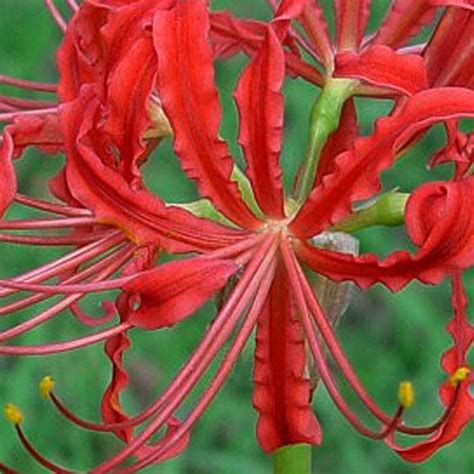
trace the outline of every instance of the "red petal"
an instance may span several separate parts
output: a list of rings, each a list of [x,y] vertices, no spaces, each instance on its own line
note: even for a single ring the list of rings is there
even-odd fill
[[[398,453],[406,460],[412,462],[423,462],[440,448],[456,439],[467,425],[474,417],[474,395],[469,391],[472,386],[472,380],[464,382],[460,388],[461,392],[453,410],[446,423],[429,439],[409,448],[397,448]],[[444,354],[442,361],[443,368],[451,377],[457,369],[468,365],[468,354],[474,339],[474,328],[469,322],[467,311],[467,297],[464,290],[461,276],[455,276],[453,280],[453,296],[454,318],[447,327],[453,338],[454,346]],[[456,390],[448,380],[442,387],[440,392],[442,401],[448,407]]]
[[[131,239],[140,243],[157,243],[173,251],[185,251],[200,249],[216,249],[234,242],[242,236],[242,232],[235,231],[207,220],[200,219],[181,209],[174,207],[166,207],[158,197],[145,190],[134,191],[119,173],[97,154],[102,151],[102,143],[96,144],[95,140],[101,140],[102,136],[97,130],[95,122],[99,105],[92,89],[85,87],[78,99],[63,107],[61,114],[61,122],[64,126],[64,132],[68,154],[66,174],[69,189],[75,198],[85,207],[93,211],[99,222],[113,225],[122,229]]]
[[[350,50],[357,49],[360,45],[369,19],[371,7],[371,0],[336,0],[335,4],[337,29],[338,50]]]
[[[279,164],[283,137],[284,100],[281,90],[285,75],[285,60],[282,46],[273,29],[269,26],[266,38],[260,50],[243,74],[236,91],[235,97],[239,110],[241,123],[239,141],[243,148],[248,165],[248,174],[253,186],[257,200],[263,211],[271,217],[280,218],[284,216],[282,171]]]
[[[259,318],[256,341],[254,377],[255,387],[253,404],[259,413],[257,429],[258,440],[264,450],[270,452],[284,446],[299,443],[320,444],[322,437],[321,429],[311,407],[311,384],[305,375],[306,367],[306,350],[302,327],[291,299],[290,288],[287,282],[287,275],[284,267],[280,264],[271,288],[266,307]]]
[[[132,345],[126,331],[107,340],[105,347],[105,351],[112,363],[112,379],[104,394],[102,401],[101,408],[102,416],[105,423],[120,423],[128,420],[129,417],[122,407],[120,398],[123,391],[129,384],[129,377],[124,364],[124,353]],[[133,428],[127,428],[115,431],[116,435],[127,442],[133,437]],[[122,304],[128,304],[128,299],[126,295],[121,295]],[[119,302],[119,309],[121,305]]]
[[[236,273],[240,267],[231,260],[213,259],[202,257],[176,261],[161,265],[154,269],[145,272],[124,286],[125,291],[140,294],[141,306],[131,314],[129,321],[135,325],[147,329],[155,329],[176,324],[189,316],[213,296],[216,292],[224,287],[229,277]]]
[[[199,1],[177,1],[175,9],[159,11],[155,16],[154,27],[154,40],[157,53],[159,66],[158,80],[160,97],[175,134],[175,150],[181,158],[183,168],[192,178],[196,180],[202,196],[209,197],[217,207],[231,220],[246,228],[255,229],[259,226],[259,222],[243,201],[236,183],[230,179],[234,164],[227,145],[219,136],[222,114],[214,78],[211,49],[208,41],[209,19],[206,3]]]
[[[423,27],[432,22],[435,18],[437,8],[430,5],[430,2],[426,0],[395,0],[388,14],[374,40],[374,44],[383,44],[396,49],[404,45],[414,36],[420,32]]]
[[[380,173],[392,165],[398,153],[415,136],[437,122],[463,116],[469,117],[474,116],[474,92],[463,88],[440,88],[421,92],[408,100],[403,108],[391,117],[381,119],[377,122],[375,132],[371,137],[361,138],[356,141],[352,150],[341,154],[336,159],[335,172],[325,177],[322,183],[313,190],[306,204],[291,226],[293,231],[302,238],[310,237],[334,224],[349,213],[353,202],[369,198],[381,190],[381,185],[379,179]]]
[[[384,46],[376,45],[371,47],[359,54],[350,52],[345,52],[339,53],[336,57],[336,64],[335,77],[347,77],[361,79],[375,85],[397,90],[408,95],[412,95],[429,87],[428,86],[427,71],[422,57],[414,54],[398,54],[390,48]]]
[[[14,147],[12,136],[5,130],[2,136],[3,142],[0,151],[0,175],[2,178],[2,183],[0,189],[0,218],[1,218],[12,202],[15,196],[17,188],[17,184],[15,170],[12,162],[12,158]]]
[[[474,48],[472,48],[472,39],[474,36],[474,17],[473,13],[463,9],[449,8],[445,12],[439,23],[424,52],[424,57],[426,62],[430,84],[437,86],[455,85],[462,86],[468,86],[474,74]]]
[[[321,61],[328,70],[332,69],[333,55],[331,40],[328,31],[328,26],[322,9],[317,0],[308,0],[304,9],[299,19],[307,34],[311,41],[316,53],[321,59]]]
[[[412,241],[420,248],[416,254],[412,255],[405,251],[397,251],[382,261],[372,254],[356,257],[318,249],[302,243],[298,244],[298,254],[314,270],[339,281],[349,279],[366,288],[377,282],[383,283],[393,291],[398,291],[413,279],[418,279],[426,283],[437,284],[448,274],[468,268],[474,264],[474,215],[471,211],[474,194],[474,177],[460,181],[431,183],[422,186],[411,196],[407,205],[406,217],[407,229]]]

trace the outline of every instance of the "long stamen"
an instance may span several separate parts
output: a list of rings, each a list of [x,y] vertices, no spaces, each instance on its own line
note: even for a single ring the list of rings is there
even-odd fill
[[[61,301],[50,307],[33,318],[8,330],[0,332],[0,342],[8,340],[16,337],[32,330],[52,319],[75,302],[81,299],[84,295],[82,292],[65,298]],[[92,282],[99,282],[113,274],[119,269],[123,262],[122,260],[115,260],[91,279]]]
[[[0,76],[0,84],[4,84],[15,87],[25,89],[55,93],[57,88],[58,87],[54,84],[45,83],[20,79],[2,74]]]
[[[23,245],[44,246],[75,246],[87,244],[105,236],[109,236],[110,232],[98,232],[91,234],[76,236],[52,236],[24,235],[17,235],[5,233],[0,233],[0,242]]]
[[[192,379],[197,381],[230,335],[240,314],[245,308],[247,298],[246,294],[253,281],[263,276],[268,263],[269,253],[274,254],[271,250],[271,241],[267,240],[257,252],[253,260],[249,265],[231,296],[210,327],[203,340],[186,364],[158,400],[139,415],[124,422],[111,424],[98,424],[83,420],[75,415],[70,417],[66,414],[71,413],[62,402],[61,406],[65,407],[64,413],[70,420],[87,429],[99,431],[110,431],[135,426],[147,420],[170,401],[183,386],[184,382],[188,382]]]
[[[7,418],[14,426],[19,439],[27,451],[44,467],[55,473],[62,474],[73,474],[72,471],[69,471],[45,458],[32,444],[26,436],[21,426],[24,420],[23,414],[19,408],[12,404],[8,404],[5,408],[5,414]]]
[[[386,423],[386,427],[380,432],[372,430],[364,426],[357,415],[352,411],[343,398],[334,380],[313,324],[307,302],[304,293],[300,275],[298,275],[298,265],[286,239],[282,241],[282,253],[285,264],[287,268],[291,287],[292,285],[294,291],[301,318],[310,347],[318,367],[318,371],[332,399],[341,412],[357,431],[366,436],[373,439],[378,439],[388,436],[395,427],[403,413],[403,405],[397,408],[395,415]]]
[[[175,445],[192,427],[202,414],[212,402],[220,389],[227,379],[238,358],[249,339],[256,325],[264,305],[274,276],[275,268],[275,260],[272,259],[270,267],[261,281],[257,294],[250,310],[232,345],[226,354],[223,362],[214,376],[209,386],[201,398],[187,418],[170,438],[164,443],[159,443],[155,452],[148,455],[143,458],[138,462],[129,466],[123,470],[124,474],[129,473],[138,472],[148,465],[159,461],[160,457],[164,456],[167,450],[172,449]]]
[[[2,95],[0,95],[0,102],[6,105],[9,105],[20,109],[24,108],[29,109],[37,109],[35,108],[41,109],[47,107],[52,107],[56,105],[56,103],[51,101],[47,101],[35,99],[29,99],[19,98]]]
[[[75,12],[79,9],[79,7],[75,0],[67,0],[67,2],[70,8]]]
[[[76,267],[110,250],[117,245],[122,243],[126,240],[119,230],[118,232],[113,232],[106,236],[94,242],[56,260],[12,279],[15,282],[27,282],[32,283],[42,281],[62,274],[68,270]],[[0,297],[8,296],[16,292],[14,289],[0,289]]]
[[[97,223],[96,219],[92,217],[69,217],[71,218],[49,219],[28,219],[22,220],[0,221],[0,230],[19,230],[42,229],[55,229],[59,228],[92,225]]]
[[[64,283],[76,283],[82,281],[92,275],[101,270],[105,267],[116,261],[122,261],[122,264],[127,261],[135,249],[131,244],[116,252],[111,254],[78,273],[64,280]],[[0,316],[5,316],[43,301],[51,297],[51,295],[43,294],[36,294],[31,296],[0,307]]]
[[[56,354],[70,351],[85,347],[103,341],[128,330],[133,326],[131,324],[124,322],[112,328],[90,335],[80,338],[64,342],[39,345],[9,346],[0,345],[0,354],[9,355],[45,355]]]
[[[18,471],[15,470],[11,468],[5,464],[1,462],[0,463],[0,472],[2,472],[4,474],[19,474]]]
[[[95,470],[96,474],[110,472],[111,466],[116,466],[125,460],[149,440],[152,435],[160,429],[172,415],[208,368],[222,346],[229,337],[242,314],[254,298],[260,282],[267,272],[276,252],[277,244],[275,236],[269,236],[258,252],[259,258],[255,257],[249,266],[257,267],[257,272],[251,274],[248,268],[232,295],[218,316],[216,320],[221,326],[214,337],[212,348],[203,353],[201,349],[208,336],[215,331],[216,326],[212,325],[199,349],[193,355],[184,368],[165,392],[156,405],[164,408],[148,427],[144,430],[120,452],[100,466]],[[190,363],[195,359],[202,359],[198,366]],[[223,315],[226,316],[223,322]]]
[[[56,214],[72,216],[91,216],[92,212],[88,209],[72,207],[46,201],[17,193],[15,197],[15,202],[30,207],[40,210]]]
[[[64,32],[65,32],[67,28],[67,24],[60,12],[55,5],[53,0],[44,0],[45,3],[51,15],[57,24],[62,30]]]
[[[293,273],[296,277],[295,281],[299,289],[298,291],[302,291],[306,301],[310,305],[310,309],[316,320],[315,322],[311,317],[308,321],[308,331],[314,332],[314,321],[317,325],[330,351],[350,385],[372,414],[387,426],[393,423],[394,418],[384,413],[364,388],[338,341],[332,329],[325,319],[323,312],[312,291],[309,283],[295,256],[288,246],[288,242],[283,241],[282,246],[287,257],[288,265],[292,265]],[[427,435],[434,432],[448,420],[457,402],[459,395],[459,390],[456,385],[456,391],[449,405],[440,416],[439,419],[430,425],[423,427],[410,426],[403,424],[397,424],[395,429],[400,432],[412,435]],[[344,402],[341,402],[344,408],[352,417],[355,422],[357,417]],[[323,352],[321,351],[323,357],[322,361],[325,361]],[[370,400],[370,404],[365,403]]]

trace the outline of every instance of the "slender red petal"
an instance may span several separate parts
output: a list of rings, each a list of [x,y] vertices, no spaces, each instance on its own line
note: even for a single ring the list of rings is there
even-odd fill
[[[474,417],[474,396],[472,392],[472,379],[463,382],[454,408],[450,417],[434,435],[427,440],[408,448],[397,447],[398,453],[406,460],[412,462],[422,462],[428,458],[444,445],[450,443],[460,435],[462,431]],[[467,313],[468,299],[462,284],[462,276],[458,275],[453,278],[453,299],[454,317],[448,325],[448,329],[453,338],[454,346],[444,354],[442,361],[443,367],[449,376],[453,376],[457,369],[468,366],[468,354],[474,339],[474,327],[470,324]],[[449,405],[456,392],[455,385],[447,381],[440,389],[441,398],[445,406]]]
[[[230,260],[214,259],[202,257],[176,261],[161,265],[155,269],[145,272],[124,286],[126,292],[139,294],[141,302],[139,309],[133,311],[129,319],[132,324],[147,329],[155,329],[176,324],[190,315],[212,297],[214,293],[224,287],[229,277],[238,272],[239,266]]]
[[[3,133],[3,143],[1,144],[0,155],[0,174],[2,181],[0,189],[0,219],[13,201],[17,190],[17,184],[15,170],[12,161],[12,157],[14,149],[14,144],[12,138],[8,131]]]
[[[341,153],[352,148],[354,141],[359,135],[357,116],[357,111],[353,97],[345,102],[342,110],[341,117],[338,129],[332,134],[331,134],[322,151],[318,166],[316,180],[316,184],[319,185],[324,177],[328,174],[334,172],[335,162],[335,158]]]
[[[395,0],[390,10],[379,31],[373,40],[375,44],[383,44],[396,49],[404,45],[425,26],[433,21],[436,15],[437,7],[431,5],[429,1],[425,0]]]
[[[299,443],[320,444],[322,436],[321,429],[311,407],[311,385],[306,375],[306,350],[301,323],[297,315],[287,282],[288,277],[284,267],[280,263],[270,290],[266,306],[259,318],[256,343],[254,376],[255,390],[253,403],[259,414],[257,429],[258,440],[265,451],[271,452],[283,446]]]
[[[359,47],[363,37],[370,16],[371,0],[336,0],[335,4],[337,29],[337,42],[339,50],[353,50]]]
[[[240,237],[242,233],[196,217],[181,209],[174,207],[166,207],[159,198],[146,190],[134,191],[119,173],[102,161],[96,153],[102,149],[94,143],[97,133],[95,126],[96,115],[99,105],[92,89],[84,87],[80,98],[63,107],[61,114],[68,153],[68,160],[66,174],[69,188],[75,199],[87,208],[93,210],[99,222],[113,225],[123,230],[131,240],[142,243],[159,243],[170,249],[184,251],[207,248],[214,249],[233,242]]]
[[[341,154],[336,159],[335,172],[325,177],[322,183],[313,190],[307,202],[291,227],[294,232],[301,237],[309,237],[327,228],[351,212],[352,202],[369,198],[381,190],[379,177],[382,172],[393,164],[399,151],[415,136],[437,122],[454,118],[474,116],[474,92],[463,88],[440,88],[421,92],[410,98],[402,109],[390,117],[381,119],[377,122],[375,132],[371,137],[361,138],[356,141],[352,150]]]
[[[174,131],[176,152],[181,158],[183,168],[192,178],[196,180],[202,196],[209,197],[217,207],[230,219],[246,228],[255,229],[259,226],[259,222],[243,201],[236,183],[231,180],[234,163],[227,145],[219,135],[222,114],[214,78],[211,49],[207,39],[209,28],[209,18],[206,3],[201,1],[186,1],[178,0],[173,10],[163,10],[156,13],[154,24],[154,40],[158,58],[158,81],[160,98]]]
[[[438,87],[450,85],[468,86],[474,75],[474,49],[471,44],[474,36],[474,14],[468,10],[449,8],[444,13],[424,52],[424,57],[426,62],[430,84]]]
[[[236,91],[235,97],[239,110],[241,123],[239,141],[243,148],[248,165],[248,174],[253,186],[258,203],[264,212],[271,217],[280,218],[284,216],[284,209],[282,171],[279,164],[282,145],[283,133],[284,100],[281,90],[285,75],[285,62],[283,49],[272,27],[269,27],[265,41],[259,51],[243,74]]]
[[[365,288],[379,282],[384,284],[394,291],[398,291],[410,281],[416,278],[426,283],[437,284],[448,274],[468,268],[474,264],[474,216],[471,210],[474,194],[474,178],[450,182],[429,183],[420,187],[410,198],[407,205],[406,218],[407,229],[412,241],[420,248],[414,256],[405,251],[395,252],[382,261],[372,254],[355,257],[339,253],[321,250],[304,243],[297,244],[298,253],[312,269],[337,280],[351,279]]]
[[[323,10],[317,0],[308,0],[304,9],[299,18],[299,20],[311,41],[317,55],[321,58],[321,62],[325,65],[326,69],[332,70],[333,57],[332,44]]]
[[[396,90],[408,95],[413,95],[429,87],[428,86],[427,71],[422,57],[414,54],[399,54],[387,46],[375,45],[358,54],[350,52],[341,52],[336,57],[335,77],[346,77],[360,79],[368,82],[371,84]]]

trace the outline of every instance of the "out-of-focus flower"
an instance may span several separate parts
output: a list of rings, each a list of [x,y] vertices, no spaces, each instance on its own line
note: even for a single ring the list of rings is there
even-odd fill
[[[186,447],[191,428],[217,394],[256,327],[254,406],[259,413],[257,436],[266,452],[297,443],[320,444],[322,431],[311,407],[313,387],[307,371],[312,364],[340,411],[360,433],[374,439],[385,439],[406,459],[419,462],[456,437],[474,415],[474,400],[469,391],[472,384],[467,358],[474,331],[468,321],[461,273],[474,263],[474,216],[471,209],[474,185],[469,166],[452,181],[424,184],[410,196],[384,196],[362,210],[354,205],[381,193],[380,174],[395,163],[403,151],[435,124],[474,116],[474,92],[465,87],[430,87],[423,60],[374,46],[379,43],[401,46],[436,8],[415,1],[420,11],[412,26],[400,28],[400,12],[411,12],[408,2],[395,2],[399,6],[357,60],[362,72],[327,86],[314,109],[312,130],[318,130],[316,148],[310,149],[292,196],[285,193],[280,160],[283,136],[284,99],[282,91],[286,70],[294,70],[289,55],[302,61],[294,51],[299,40],[290,27],[295,18],[314,26],[308,9],[316,4],[299,0],[283,1],[270,24],[246,23],[258,37],[250,63],[240,78],[235,95],[240,117],[240,141],[247,164],[246,176],[238,167],[220,134],[221,109],[214,80],[213,55],[209,34],[218,31],[217,16],[210,17],[205,0],[147,1],[89,0],[80,7],[70,23],[59,56],[61,105],[54,117],[53,145],[66,153],[66,166],[50,188],[61,203],[41,201],[17,193],[12,161],[16,144],[22,143],[23,131],[14,139],[14,122],[5,128],[0,156],[0,170],[8,177],[0,195],[3,212],[14,201],[58,216],[52,219],[1,221],[3,230],[70,229],[66,235],[7,235],[1,239],[17,244],[69,244],[77,249],[59,260],[14,278],[0,280],[0,297],[28,292],[32,294],[0,307],[4,316],[59,294],[62,300],[29,320],[1,333],[0,355],[43,354],[62,352],[106,340],[106,351],[113,364],[113,379],[102,401],[103,424],[86,421],[75,415],[55,393],[53,379],[45,378],[40,389],[64,415],[84,428],[115,433],[127,443],[124,449],[92,471],[110,472],[134,455],[139,458],[119,472],[134,472],[175,455]],[[378,282],[397,292],[414,279],[433,285],[450,276],[453,281],[453,346],[442,359],[449,381],[440,389],[445,410],[438,421],[427,427],[413,427],[403,423],[403,412],[414,401],[411,384],[401,384],[399,407],[389,416],[366,391],[334,333],[333,320],[327,316],[309,279],[312,271],[336,281],[352,281],[365,289]],[[131,344],[127,334],[134,329],[156,330],[182,322],[227,285],[227,298],[196,350],[167,389],[147,408],[131,418],[122,408],[119,397],[129,382],[122,356]],[[394,87],[407,94],[389,117],[380,120],[370,138],[350,134],[351,140],[326,148],[324,161],[317,162],[325,141],[347,129],[344,102],[361,91],[359,78],[373,84],[381,54],[403,66],[412,62],[423,75],[423,87]],[[173,131],[175,150],[187,175],[195,181],[203,201],[171,206],[146,189],[139,170],[157,140]],[[398,224],[405,218],[408,234],[419,250],[414,254],[401,250],[382,260],[371,254],[357,256],[338,251],[328,244],[335,233],[373,224]],[[10,340],[50,320],[67,307],[86,325],[103,325],[118,316],[120,323],[96,333],[73,341],[35,346],[11,345]],[[338,49],[359,51],[367,17],[366,2],[357,2],[361,12],[338,1]],[[380,424],[378,432],[368,428],[345,401],[326,356],[332,357],[346,381]],[[106,317],[95,320],[80,310],[77,303],[89,294],[119,288],[117,302],[108,304]],[[190,413],[181,421],[175,415],[230,340],[230,345],[212,379]],[[36,451],[22,430],[22,413],[10,404],[6,412],[28,450],[48,469],[67,473]],[[431,437],[410,448],[400,448],[393,437],[398,433]],[[330,73],[334,58],[332,48],[320,47],[317,52]],[[165,264],[156,263],[161,251],[185,257]],[[391,89],[396,79],[377,81]],[[154,436],[167,426],[167,431],[157,442]],[[219,44],[222,51],[231,51],[232,44]]]

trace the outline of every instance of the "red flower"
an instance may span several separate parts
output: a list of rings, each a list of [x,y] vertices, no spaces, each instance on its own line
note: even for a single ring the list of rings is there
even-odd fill
[[[304,1],[283,1],[270,25],[245,24],[257,38],[253,58],[241,77],[235,96],[241,119],[240,140],[247,163],[247,178],[237,169],[226,142],[220,137],[221,109],[214,80],[213,53],[209,39],[211,21],[216,32],[216,17],[210,19],[206,1],[180,0],[166,2],[90,0],[75,15],[60,53],[61,103],[58,120],[67,160],[64,171],[54,183],[53,191],[65,204],[52,204],[15,194],[11,163],[12,147],[11,132],[5,131],[0,166],[10,178],[0,200],[5,209],[12,200],[66,217],[33,221],[1,221],[5,230],[72,228],[70,236],[8,237],[15,243],[70,243],[79,249],[53,263],[14,278],[0,280],[0,297],[24,290],[34,294],[0,308],[6,314],[58,294],[64,295],[62,301],[30,320],[0,334],[6,342],[54,317],[67,306],[86,324],[97,324],[77,308],[77,302],[92,292],[121,288],[113,312],[98,323],[105,323],[116,311],[122,321],[111,328],[74,341],[36,346],[0,345],[0,354],[38,354],[62,352],[107,339],[106,351],[114,366],[113,378],[102,404],[104,423],[92,423],[75,416],[53,391],[53,380],[46,378],[41,388],[67,418],[91,430],[113,432],[127,442],[125,448],[92,471],[109,472],[134,455],[139,458],[120,472],[136,472],[150,464],[170,458],[186,447],[192,426],[215,397],[256,327],[254,407],[259,411],[257,438],[266,452],[297,443],[319,444],[322,430],[310,406],[313,388],[307,369],[314,362],[320,378],[341,412],[359,432],[373,439],[385,439],[408,460],[419,462],[456,437],[474,414],[467,357],[474,331],[468,322],[461,274],[474,263],[474,216],[471,211],[474,181],[466,172],[453,181],[425,184],[412,194],[406,206],[406,224],[417,253],[397,252],[382,260],[370,254],[357,257],[330,247],[335,231],[348,229],[378,207],[355,211],[355,204],[381,192],[380,174],[395,163],[404,149],[436,123],[474,116],[474,92],[464,87],[427,88],[426,76],[402,83],[380,71],[381,58],[411,70],[423,69],[421,58],[400,55],[375,44],[402,45],[436,8],[416,2],[417,10],[400,1],[370,46],[357,57],[362,79],[409,93],[390,117],[379,120],[373,135],[346,142],[342,149],[333,143],[307,193],[285,194],[280,161],[283,136],[284,100],[282,90],[286,69],[303,61],[291,52],[296,40],[289,29],[292,18],[301,18],[327,68],[334,57],[328,41]],[[365,288],[379,282],[396,292],[415,279],[434,285],[449,276],[453,281],[454,318],[449,328],[454,344],[442,360],[450,381],[440,389],[446,413],[430,427],[410,427],[401,420],[411,401],[410,387],[404,386],[394,416],[384,412],[365,389],[335,335],[333,324],[316,295],[308,276],[312,271],[338,281],[350,280]],[[152,330],[182,322],[227,284],[231,276],[238,280],[195,352],[167,389],[148,408],[131,418],[121,408],[120,396],[128,381],[122,356],[130,344],[127,333],[137,328]],[[168,205],[144,187],[139,166],[148,155],[147,133],[153,126],[149,104],[161,104],[173,131],[175,150],[187,175],[196,181],[201,196],[212,202],[214,219],[196,216],[193,206]],[[357,12],[344,1],[337,2],[339,49],[359,49],[367,18],[366,2],[357,2]],[[333,358],[348,383],[380,424],[380,431],[369,430],[345,401],[326,356]],[[230,346],[214,377],[191,412],[180,422],[175,415],[229,340]],[[24,436],[19,412],[10,405],[7,411],[25,445],[42,464],[54,471],[63,470],[40,455]],[[411,448],[403,449],[395,445],[395,433],[432,436]],[[183,259],[154,266],[160,251],[186,255]],[[400,23],[400,11],[414,18],[410,27]],[[169,429],[158,443],[151,438],[165,426]],[[352,122],[343,113],[343,123],[334,136]],[[146,422],[150,423],[137,435],[133,429]]]

